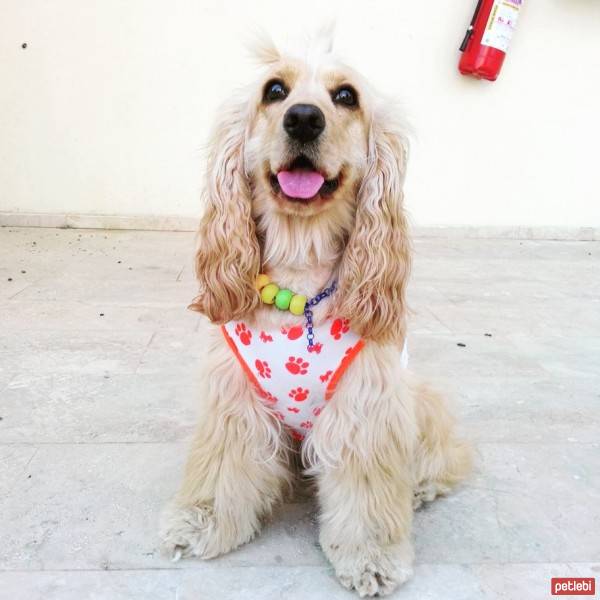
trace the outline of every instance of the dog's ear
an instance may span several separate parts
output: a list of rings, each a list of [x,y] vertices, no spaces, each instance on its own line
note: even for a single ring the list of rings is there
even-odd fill
[[[211,142],[204,193],[205,211],[201,220],[198,237],[198,248],[195,261],[196,273],[200,286],[199,294],[188,308],[204,313],[213,323],[222,323],[242,317],[253,311],[258,304],[259,298],[254,286],[260,264],[260,253],[251,212],[251,196],[244,163],[244,147],[247,131],[249,103],[236,101],[222,108]]]
[[[403,343],[407,310],[406,301],[406,286],[410,269],[411,254],[407,220],[403,205],[403,185],[409,143],[400,126],[393,126],[389,118],[374,118],[369,135],[369,153],[367,169],[358,193],[355,225],[345,249],[340,269],[337,314],[350,319],[352,328],[364,337],[386,343]]]

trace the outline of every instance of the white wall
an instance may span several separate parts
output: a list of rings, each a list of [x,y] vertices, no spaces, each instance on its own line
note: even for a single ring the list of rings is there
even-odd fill
[[[600,227],[600,150],[600,3],[596,0],[527,0],[500,79],[492,84],[463,78],[456,72],[457,50],[476,0],[379,1],[195,0],[2,0],[0,27],[0,211],[137,215],[198,215],[203,143],[216,105],[230,90],[254,74],[243,45],[254,27],[263,27],[279,41],[335,16],[338,24],[337,46],[343,56],[384,90],[400,97],[417,134],[408,180],[408,206],[417,225],[571,226]]]

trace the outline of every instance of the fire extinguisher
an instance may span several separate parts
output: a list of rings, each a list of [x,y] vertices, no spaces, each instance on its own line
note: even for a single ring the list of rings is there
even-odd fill
[[[462,53],[459,64],[459,71],[463,74],[494,81],[498,77],[524,0],[478,0],[474,14],[464,39],[460,47]]]

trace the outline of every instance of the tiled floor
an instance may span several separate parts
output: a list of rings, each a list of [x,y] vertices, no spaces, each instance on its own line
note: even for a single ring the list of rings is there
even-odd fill
[[[191,268],[192,234],[1,228],[0,243],[0,598],[8,600],[168,600],[297,599],[333,600],[355,597],[339,587],[318,547],[313,502],[300,499],[282,508],[256,541],[227,556],[205,563],[188,560],[173,565],[157,553],[156,522],[160,509],[175,490],[194,423],[197,363],[202,359],[202,327],[198,316],[184,309],[195,290]],[[415,311],[410,336],[411,368],[436,382],[454,400],[464,431],[474,440],[478,452],[477,471],[463,488],[418,513],[415,530],[417,565],[415,578],[397,593],[398,600],[503,598],[517,600],[549,598],[551,576],[600,576],[600,243],[422,239],[415,242],[416,262],[410,297]]]

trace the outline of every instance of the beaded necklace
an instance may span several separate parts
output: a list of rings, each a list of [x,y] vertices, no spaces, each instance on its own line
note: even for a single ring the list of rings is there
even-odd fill
[[[319,304],[322,300],[332,295],[336,289],[336,282],[334,281],[330,286],[325,288],[318,294],[309,300],[305,295],[297,294],[288,289],[280,289],[278,285],[271,282],[269,277],[265,274],[259,274],[256,281],[256,288],[259,292],[263,303],[268,304],[273,304],[280,310],[288,310],[293,314],[297,316],[304,314],[306,322],[308,349],[310,350],[314,344],[313,321],[313,313],[312,308]]]

